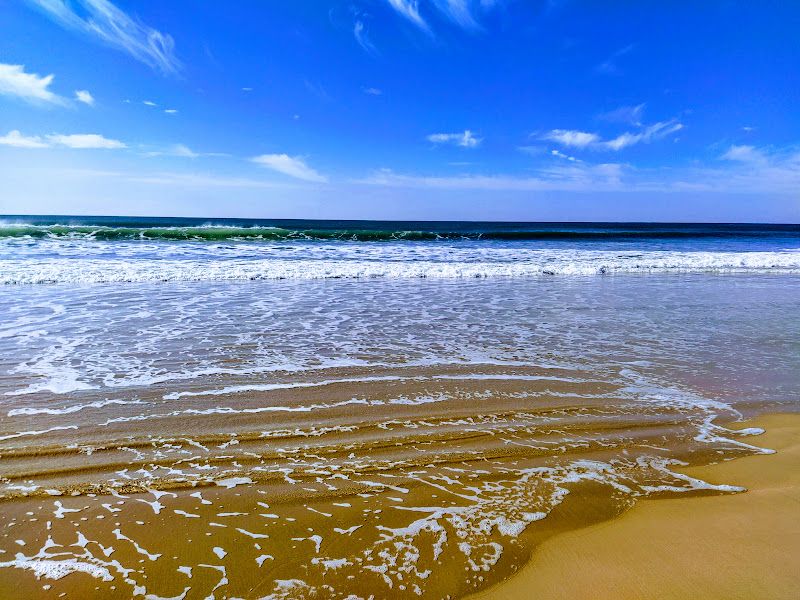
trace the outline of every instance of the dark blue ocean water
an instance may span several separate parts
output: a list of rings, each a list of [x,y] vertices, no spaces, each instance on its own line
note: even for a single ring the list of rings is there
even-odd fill
[[[800,247],[800,225],[791,224],[635,223],[482,222],[452,221],[382,221],[202,218],[97,216],[38,216],[0,215],[0,237],[90,237],[100,240],[128,239],[199,240],[213,241],[236,240],[396,241],[444,241],[448,240],[517,241],[536,242],[540,246],[548,242],[559,243],[572,242],[590,246],[639,243],[651,247],[674,248],[758,249],[763,250]]]

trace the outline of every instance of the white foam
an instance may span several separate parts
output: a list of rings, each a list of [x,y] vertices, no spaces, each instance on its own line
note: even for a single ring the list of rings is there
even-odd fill
[[[323,566],[325,571],[332,570],[336,570],[345,566],[354,564],[348,560],[344,558],[332,559],[324,559],[317,557],[311,559],[311,563]]]
[[[321,545],[323,538],[319,535],[315,534],[305,538],[290,538],[294,541],[310,541],[314,543],[316,553],[319,553]]]
[[[26,431],[0,436],[0,441],[22,437],[43,435],[54,431],[73,430],[77,429],[79,427],[72,425],[67,426],[56,426],[42,430],[38,430]]]
[[[345,535],[350,535],[357,530],[363,526],[359,525],[356,525],[346,529],[344,529],[336,527],[335,526],[333,530],[338,533]]]
[[[227,488],[227,489],[231,489],[239,485],[251,484],[254,483],[252,479],[248,477],[232,477],[224,479],[215,481],[216,485]]]
[[[46,414],[47,415],[63,415],[70,414],[81,411],[88,408],[101,408],[112,405],[147,404],[140,400],[134,400],[130,401],[106,399],[106,400],[82,404],[78,404],[60,408],[51,408],[23,407],[10,410],[7,414],[9,417],[20,416],[29,416]],[[6,395],[13,395],[21,392],[11,392]]]
[[[59,519],[63,519],[65,514],[68,513],[79,512],[83,509],[72,509],[64,507],[60,501],[55,501],[53,505],[57,508],[54,512],[55,517]]]
[[[0,562],[0,568],[17,568],[32,571],[37,578],[43,578],[58,580],[72,573],[85,573],[95,578],[111,582],[114,578],[106,567],[81,561],[77,559],[61,559],[57,560],[27,557],[18,552],[14,561]]]
[[[256,539],[265,539],[270,537],[269,535],[265,534],[254,533],[244,529],[240,528],[236,528],[236,532],[237,531],[251,538]]]
[[[634,273],[638,274],[661,273],[800,273],[800,253],[789,251],[720,252],[700,251],[666,251],[644,250],[632,252],[597,250],[478,247],[449,245],[428,248],[422,259],[400,246],[373,247],[370,259],[358,258],[357,252],[347,252],[341,247],[325,252],[319,248],[314,259],[272,257],[268,258],[236,258],[207,255],[202,260],[185,258],[181,259],[143,260],[137,255],[126,258],[42,258],[27,257],[0,259],[0,284],[164,282],[185,281],[232,281],[290,279],[388,278],[392,279],[581,276]]]
[[[122,534],[120,529],[116,529],[112,531],[112,532],[118,540],[124,540],[130,542],[134,547],[137,553],[141,554],[147,557],[150,561],[155,561],[163,555],[161,554],[151,553],[146,550],[139,545],[136,541]]]

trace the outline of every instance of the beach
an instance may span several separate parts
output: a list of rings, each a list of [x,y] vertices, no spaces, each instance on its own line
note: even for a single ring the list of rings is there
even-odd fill
[[[708,513],[709,527],[725,514],[724,502],[743,502],[747,480],[718,470],[751,461],[782,466],[783,454],[770,454],[771,423],[744,426],[752,416],[793,411],[800,393],[800,293],[800,236],[784,227],[437,224],[328,225],[279,223],[105,222],[67,225],[17,224],[0,236],[0,376],[0,588],[15,598],[174,598],[457,598],[517,584],[553,546],[596,527],[609,532],[652,507],[720,501]],[[549,569],[587,563],[553,549]],[[682,529],[677,543],[695,540],[695,529]]]
[[[0,0],[0,600],[800,600],[800,84],[800,3],[697,2],[684,11],[670,3],[479,0],[368,0],[285,2],[136,2],[132,0]]]
[[[563,599],[570,598],[625,599],[648,598],[671,599],[705,598],[709,599],[796,598],[800,595],[800,582],[796,574],[796,558],[800,552],[800,525],[797,518],[800,501],[800,414],[761,416],[747,425],[766,429],[759,443],[776,450],[778,454],[747,457],[708,466],[680,469],[684,473],[708,481],[733,483],[747,488],[746,492],[733,495],[665,499],[644,501],[618,518],[553,538],[534,551],[532,560],[507,581],[473,597],[479,599],[513,600],[520,598]]]

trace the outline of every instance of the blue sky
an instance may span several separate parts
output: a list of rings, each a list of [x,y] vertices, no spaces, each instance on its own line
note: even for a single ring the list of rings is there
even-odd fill
[[[800,221],[800,2],[611,2],[483,0],[371,0],[288,2],[109,2],[105,0],[0,0],[0,213],[113,214],[325,218],[569,220]]]

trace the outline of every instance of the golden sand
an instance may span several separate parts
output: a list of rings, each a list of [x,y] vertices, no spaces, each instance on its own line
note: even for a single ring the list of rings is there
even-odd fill
[[[800,415],[771,415],[755,419],[752,424],[767,429],[756,443],[778,450],[776,455],[756,455],[708,466],[687,468],[683,472],[710,482],[737,484],[748,488],[748,492],[737,494],[642,501],[621,517],[552,538],[538,548],[529,563],[514,577],[473,598],[499,600],[536,599],[696,599],[800,599],[800,579],[797,562],[800,555]]]
[[[697,465],[754,453],[771,440],[730,431],[705,402],[677,394],[654,402],[647,383],[586,369],[520,365],[514,367],[453,365],[444,368],[412,366],[378,372],[360,367],[336,367],[295,380],[265,383],[242,376],[181,381],[182,391],[155,384],[121,404],[105,402],[103,390],[87,390],[80,403],[65,407],[46,395],[19,398],[0,425],[0,467],[0,600],[68,597],[83,600],[126,600],[132,596],[191,600],[206,598],[462,598],[511,577],[552,538],[615,518],[640,499],[651,496],[693,497],[733,492],[670,470],[683,462]],[[584,561],[575,559],[562,579],[567,581]],[[712,482],[739,483],[710,470]],[[692,538],[682,529],[677,538]]]

